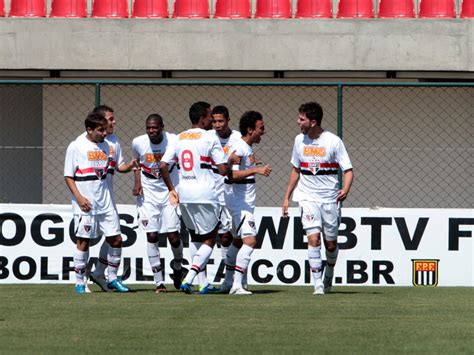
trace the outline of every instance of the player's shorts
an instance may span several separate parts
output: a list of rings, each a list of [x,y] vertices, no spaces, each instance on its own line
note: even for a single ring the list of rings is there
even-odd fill
[[[138,222],[140,229],[145,232],[150,232],[167,233],[179,231],[180,227],[180,220],[177,212],[177,208],[169,204],[161,205],[157,205],[145,202],[140,204],[140,201],[137,205],[138,215]]]
[[[300,201],[299,206],[302,224],[307,236],[310,235],[322,232],[325,240],[332,241],[336,241],[337,238],[341,215],[340,204],[336,202],[332,203],[322,203],[310,201]]]
[[[232,227],[232,218],[229,211],[227,207],[221,205],[222,209],[220,217],[220,223],[219,227],[218,234],[224,234],[231,231]]]
[[[218,226],[221,212],[222,206],[218,204],[186,203],[181,203],[180,206],[182,216],[184,224],[188,229],[193,230],[196,234],[201,235],[207,234],[214,230]]]
[[[103,236],[107,237],[116,236],[121,234],[119,216],[117,210],[113,210],[106,213],[97,215],[87,214],[75,214],[74,216],[75,236],[78,237],[88,239],[93,239]]]
[[[252,212],[243,210],[238,210],[234,213],[231,212],[232,216],[232,236],[238,239],[243,239],[249,237],[256,236],[257,232],[256,227],[254,214]]]

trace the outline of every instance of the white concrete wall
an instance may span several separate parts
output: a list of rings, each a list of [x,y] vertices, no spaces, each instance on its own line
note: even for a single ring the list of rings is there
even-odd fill
[[[433,19],[355,20],[332,19],[310,20],[222,20],[208,19],[202,20],[66,19],[15,19],[5,18],[0,20],[0,69],[94,70],[293,70],[408,71],[474,71],[474,20],[462,19],[438,20]]]

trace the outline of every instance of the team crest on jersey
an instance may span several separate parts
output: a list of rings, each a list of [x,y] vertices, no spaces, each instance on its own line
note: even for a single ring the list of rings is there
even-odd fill
[[[104,174],[104,169],[102,168],[96,168],[95,171],[96,176],[100,179],[101,179]]]
[[[91,231],[91,225],[84,225],[84,231],[88,233]]]
[[[414,286],[421,286],[436,287],[438,283],[438,269],[439,259],[428,259],[430,260],[422,259],[412,259],[412,282]]]
[[[153,175],[158,178],[160,178],[160,171],[159,167],[154,167],[156,168],[151,168],[151,171],[152,175]]]
[[[308,166],[310,171],[314,174],[318,173],[317,172],[320,168],[320,163],[319,161],[315,161],[313,162],[309,162]]]
[[[255,229],[255,222],[253,220],[249,220],[248,223],[249,227],[253,229],[254,227]]]
[[[149,221],[145,219],[146,220],[143,220],[141,221],[143,226],[146,227],[147,227]]]

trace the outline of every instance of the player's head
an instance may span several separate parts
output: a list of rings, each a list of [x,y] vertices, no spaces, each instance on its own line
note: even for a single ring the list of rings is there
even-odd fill
[[[107,121],[102,114],[95,113],[89,113],[85,120],[85,126],[88,138],[92,141],[98,143],[103,142],[107,133]]]
[[[151,142],[155,144],[160,143],[160,142],[162,138],[162,134],[164,127],[163,120],[162,118],[159,114],[155,113],[149,115],[146,120],[146,132]]]
[[[215,106],[212,111],[212,126],[214,130],[219,134],[223,133],[222,134],[226,133],[229,129],[229,112],[226,106]]]
[[[312,127],[321,126],[323,115],[323,110],[320,104],[316,102],[307,102],[309,103],[302,104],[299,108],[299,112],[298,123],[302,131],[307,130]]]
[[[113,133],[116,122],[113,108],[110,107],[106,105],[100,105],[96,107],[95,107],[93,111],[93,113],[97,113],[103,115],[106,119],[108,123],[107,130],[107,134],[111,134]]]
[[[206,102],[200,101],[192,104],[189,110],[189,115],[192,125],[197,125],[201,128],[209,131],[212,127],[212,116],[211,105]]]
[[[239,123],[239,129],[242,136],[248,138],[250,143],[251,144],[256,143],[260,143],[261,137],[265,132],[265,128],[262,115],[256,111],[246,111],[242,116]]]

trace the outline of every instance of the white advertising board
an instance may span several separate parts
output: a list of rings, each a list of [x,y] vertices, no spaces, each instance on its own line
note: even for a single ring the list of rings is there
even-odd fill
[[[335,272],[335,285],[400,286],[474,286],[474,237],[474,209],[436,209],[344,208],[338,241],[340,248],[339,257]],[[0,204],[0,283],[73,283],[72,255],[75,245],[73,240],[72,211],[70,205],[44,205]],[[256,208],[256,217],[259,245],[253,254],[249,272],[249,284],[290,285],[311,285],[311,278],[307,261],[306,240],[296,208],[290,209],[290,218],[284,219],[280,217],[280,208]],[[136,208],[130,205],[118,205],[124,242],[122,269],[129,271],[128,284],[151,282],[152,276],[146,253],[146,236],[136,228]],[[220,249],[216,246],[208,268],[208,278],[216,284],[222,282],[224,269]],[[171,250],[163,239],[161,253],[165,267],[166,282],[171,283],[169,265],[172,259]],[[90,255],[93,263],[99,252],[99,243],[91,247]],[[185,244],[184,257],[189,259],[187,234],[183,232],[182,237]]]

